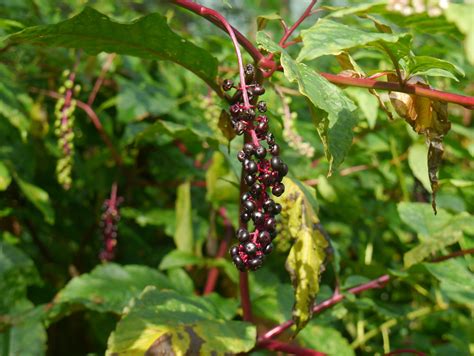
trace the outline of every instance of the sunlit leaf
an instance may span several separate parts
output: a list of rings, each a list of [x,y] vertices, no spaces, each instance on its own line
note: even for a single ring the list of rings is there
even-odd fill
[[[50,198],[48,193],[39,187],[32,184],[22,179],[15,175],[15,180],[20,188],[22,192],[29,201],[37,208],[41,211],[45,220],[48,224],[54,224],[55,219],[55,215],[54,210],[51,204]]]
[[[283,206],[282,215],[283,225],[294,241],[286,262],[286,267],[289,272],[295,291],[295,303],[293,309],[293,318],[297,327],[297,332],[303,328],[310,319],[312,314],[312,307],[317,294],[319,290],[319,278],[324,269],[324,261],[326,257],[326,249],[329,243],[316,227],[319,220],[316,214],[315,209],[306,195],[294,181],[288,178],[284,178],[284,183],[286,187],[286,191],[284,195],[276,200]]]
[[[201,298],[194,296],[184,296],[175,292],[167,291],[160,292],[153,288],[147,288],[133,306],[128,314],[119,322],[115,331],[109,339],[107,355],[162,354],[191,355],[214,355],[235,354],[249,351],[256,343],[256,327],[246,322],[236,321],[227,321],[220,319],[217,311],[209,299]]]
[[[176,222],[175,224],[176,228],[174,236],[174,240],[178,250],[189,253],[193,252],[194,245],[194,241],[192,219],[191,185],[189,181],[180,185],[177,190],[176,209],[175,207],[176,215]]]

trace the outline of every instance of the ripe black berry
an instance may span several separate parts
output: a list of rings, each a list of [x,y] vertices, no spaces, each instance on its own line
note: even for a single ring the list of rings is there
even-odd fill
[[[252,255],[256,254],[257,250],[257,248],[255,244],[251,242],[248,242],[244,244],[244,250],[248,255]]]
[[[288,172],[288,167],[280,158],[280,147],[276,144],[274,135],[269,130],[269,118],[264,114],[267,110],[267,105],[265,101],[258,101],[256,105],[257,97],[265,93],[265,88],[256,81],[256,68],[252,65],[246,65],[244,69],[245,87],[242,83],[234,85],[231,81],[223,81],[224,90],[235,88],[235,91],[231,98],[232,104],[230,108],[232,126],[238,135],[246,133],[246,138],[251,138],[251,142],[246,142],[237,156],[243,167],[243,179],[249,191],[241,196],[242,210],[240,216],[241,223],[246,224],[253,219],[255,231],[251,232],[244,228],[239,229],[236,235],[240,245],[232,247],[230,253],[234,263],[239,270],[255,270],[261,267],[266,255],[272,251],[273,247],[272,240],[277,236],[275,216],[281,212],[281,205],[274,202],[269,195],[269,190],[276,196],[282,195],[285,189],[281,181]],[[244,100],[243,90],[246,90],[249,101]],[[268,152],[273,158],[267,158]]]
[[[262,146],[258,146],[255,151],[255,154],[257,158],[261,159],[265,158],[267,150]]]
[[[228,91],[232,89],[233,85],[234,85],[233,80],[229,79],[227,79],[223,81],[222,87],[224,91]]]

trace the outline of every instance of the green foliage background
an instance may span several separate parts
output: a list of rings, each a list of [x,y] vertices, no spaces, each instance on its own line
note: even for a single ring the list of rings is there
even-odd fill
[[[226,227],[216,211],[225,206],[233,223],[237,223],[239,168],[235,155],[241,145],[241,137],[229,143],[219,124],[220,111],[227,106],[209,87],[220,90],[215,78],[237,78],[235,53],[225,33],[195,15],[162,1],[3,0],[0,4],[0,355],[79,355],[117,352],[142,353],[158,338],[169,337],[171,349],[243,353],[254,348],[256,332],[291,318],[294,304],[301,326],[309,319],[307,296],[293,295],[292,281],[300,280],[299,291],[309,280],[289,274],[284,268],[287,255],[292,266],[321,258],[299,259],[301,250],[290,249],[295,239],[304,235],[303,249],[322,241],[322,233],[312,225],[318,221],[330,237],[332,250],[318,286],[310,288],[320,301],[331,296],[337,282],[342,291],[388,272],[393,278],[386,288],[348,297],[338,305],[314,317],[298,335],[295,342],[331,355],[380,354],[396,349],[413,348],[431,355],[468,355],[474,353],[474,261],[471,255],[430,264],[432,257],[474,247],[474,132],[471,111],[450,103],[451,130],[445,138],[445,152],[439,176],[438,216],[431,211],[425,137],[418,135],[397,115],[384,92],[379,93],[396,119],[390,121],[376,98],[361,88],[336,88],[313,71],[339,73],[342,69],[335,56],[345,52],[367,76],[394,69],[385,47],[389,47],[404,72],[424,77],[433,88],[473,96],[474,32],[471,5],[455,1],[439,16],[431,17],[424,13],[407,16],[388,10],[385,2],[323,1],[324,10],[302,24],[302,43],[279,53],[286,73],[276,73],[266,85],[271,129],[281,143],[283,159],[289,164],[293,188],[303,192],[312,217],[298,225],[301,215],[288,203],[288,224],[280,224],[281,236],[264,268],[250,275],[251,296],[258,327],[241,321],[237,273],[227,258],[213,258]],[[120,167],[83,110],[76,109],[72,189],[64,190],[55,178],[55,163],[61,155],[54,132],[54,99],[47,95],[63,85],[62,71],[73,68],[80,48],[76,82],[83,88],[77,98],[85,103],[108,56],[103,51],[118,53],[92,106],[124,162]],[[304,9],[304,1],[202,1],[219,10],[256,43],[272,52],[281,35],[277,12],[291,24]],[[123,199],[116,262],[102,265],[97,257],[102,245],[99,225],[102,205],[115,181]],[[283,102],[294,113],[293,130],[313,149],[301,150],[286,134]],[[217,266],[221,272],[215,293],[200,297],[209,267]],[[374,22],[392,27],[393,34],[375,32]],[[189,328],[205,342],[194,345]],[[81,13],[80,17],[60,25],[49,26]],[[316,283],[320,262],[312,267]]]

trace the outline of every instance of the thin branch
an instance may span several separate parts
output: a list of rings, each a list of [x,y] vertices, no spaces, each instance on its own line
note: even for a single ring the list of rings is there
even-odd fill
[[[112,54],[109,54],[96,81],[92,90],[89,96],[87,103],[91,107],[104,81],[106,73],[107,73],[111,66],[116,55],[115,53],[110,53]]]
[[[282,48],[286,48],[288,46],[286,43],[287,40],[299,26],[307,17],[311,16],[311,12],[313,7],[317,4],[317,0],[312,0],[304,12],[296,22],[286,31],[285,32],[283,36],[279,42],[279,44]]]
[[[466,255],[474,254],[474,248],[469,249],[456,251],[447,255],[434,258],[430,261],[428,262],[435,263],[436,263],[444,261],[449,259]]]
[[[228,249],[229,244],[231,240],[235,233],[231,222],[228,218],[226,209],[222,207],[219,210],[219,215],[222,217],[225,230],[224,237],[221,241],[217,254],[216,253],[215,258],[220,258],[224,257]],[[209,270],[203,294],[209,294],[213,292],[219,275],[219,270],[217,267],[213,267]]]
[[[359,294],[363,292],[368,290],[375,289],[384,288],[390,279],[390,275],[382,275],[376,279],[349,289],[346,293],[355,294]],[[275,327],[268,331],[258,339],[257,346],[261,343],[265,341],[276,337],[294,325],[294,320],[289,320]],[[313,307],[313,315],[317,314],[329,308],[345,299],[345,295],[340,293],[336,292],[332,297]]]
[[[123,165],[123,160],[118,152],[115,148],[111,140],[105,131],[97,115],[93,109],[87,104],[81,101],[76,100],[77,107],[81,108],[87,115],[95,127],[104,142],[110,150],[114,159],[119,166]],[[62,95],[56,92],[32,87],[30,90],[32,92],[41,94],[57,99],[64,97]]]
[[[302,356],[325,356],[326,354],[324,353],[305,348],[299,346],[286,343],[280,341],[272,340],[265,340],[257,346],[261,348],[273,351],[279,351],[283,352],[287,354]]]

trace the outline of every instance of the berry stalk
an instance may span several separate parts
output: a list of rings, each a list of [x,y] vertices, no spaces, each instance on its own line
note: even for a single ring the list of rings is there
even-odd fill
[[[101,221],[100,225],[102,229],[103,248],[99,255],[100,261],[110,261],[114,259],[117,242],[118,232],[118,223],[120,219],[119,205],[123,202],[123,198],[117,196],[117,183],[113,183],[111,190],[110,198],[105,200],[103,207],[104,211],[101,217]]]

